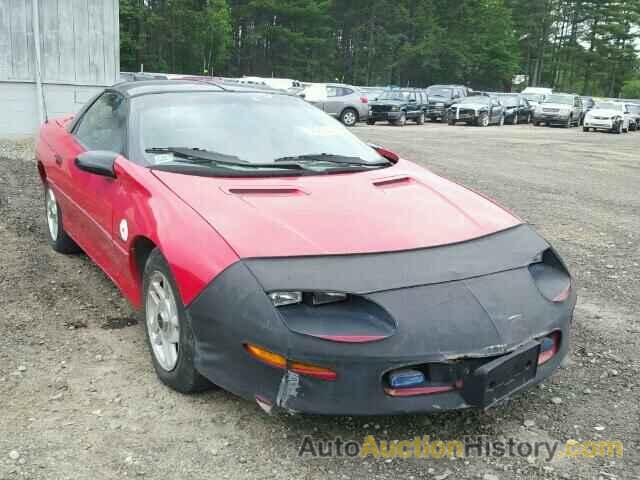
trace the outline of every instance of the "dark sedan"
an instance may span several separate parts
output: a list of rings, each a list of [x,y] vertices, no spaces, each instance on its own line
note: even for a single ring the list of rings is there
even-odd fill
[[[505,107],[505,123],[516,125],[520,123],[530,123],[532,118],[532,108],[528,100],[521,94],[508,93],[506,94],[497,94],[498,98]]]

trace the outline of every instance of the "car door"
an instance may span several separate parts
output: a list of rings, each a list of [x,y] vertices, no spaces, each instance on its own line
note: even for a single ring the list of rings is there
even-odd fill
[[[499,101],[495,98],[491,98],[490,103],[490,123],[497,123],[499,120],[499,116],[502,115],[502,114]]]
[[[77,222],[81,246],[89,256],[109,274],[113,277],[113,270],[116,263],[112,231],[112,199],[117,189],[117,179],[101,176],[81,170],[75,165],[75,159],[80,153],[93,150],[109,151],[124,154],[126,145],[127,101],[120,93],[106,90],[78,120],[71,133],[72,140],[75,144],[72,154],[66,159],[68,180],[68,194]]]
[[[327,86],[327,98],[324,104],[324,111],[330,115],[334,116],[338,116],[342,110],[342,106],[343,102],[341,97],[343,97],[343,90],[341,87],[331,86]]]
[[[577,119],[579,125],[582,121],[583,113],[583,107],[581,99],[579,96],[575,96],[577,97],[574,97],[574,119]]]

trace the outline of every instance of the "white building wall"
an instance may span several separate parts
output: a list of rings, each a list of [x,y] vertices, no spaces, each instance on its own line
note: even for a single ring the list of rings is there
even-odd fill
[[[74,113],[96,92],[116,82],[119,75],[119,43],[118,0],[38,0],[38,22],[40,37],[40,70],[43,87],[43,99],[49,117]],[[32,0],[0,0],[0,137],[31,135],[36,131],[39,123],[37,102],[35,49],[36,35],[33,22]]]

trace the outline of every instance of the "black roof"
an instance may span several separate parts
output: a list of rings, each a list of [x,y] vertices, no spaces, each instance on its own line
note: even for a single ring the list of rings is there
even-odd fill
[[[210,81],[186,80],[151,80],[147,81],[135,81],[118,83],[108,89],[116,91],[127,97],[131,97],[150,94],[186,92],[249,92],[279,94],[288,94],[274,89],[262,88],[260,86],[250,85],[221,83],[217,83]]]

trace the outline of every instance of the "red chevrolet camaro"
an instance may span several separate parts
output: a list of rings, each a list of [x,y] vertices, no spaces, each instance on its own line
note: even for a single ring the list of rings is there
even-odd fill
[[[133,305],[142,310],[153,365],[161,381],[180,392],[192,392],[216,385],[256,402],[263,408],[326,414],[392,414],[493,405],[552,374],[568,350],[569,329],[577,296],[566,267],[552,247],[529,226],[487,198],[436,175],[380,147],[365,144],[330,117],[296,97],[271,91],[187,81],[126,82],[105,90],[75,116],[45,123],[37,141],[37,164],[44,188],[49,240],[56,252],[69,253],[82,250],[105,271]]]

